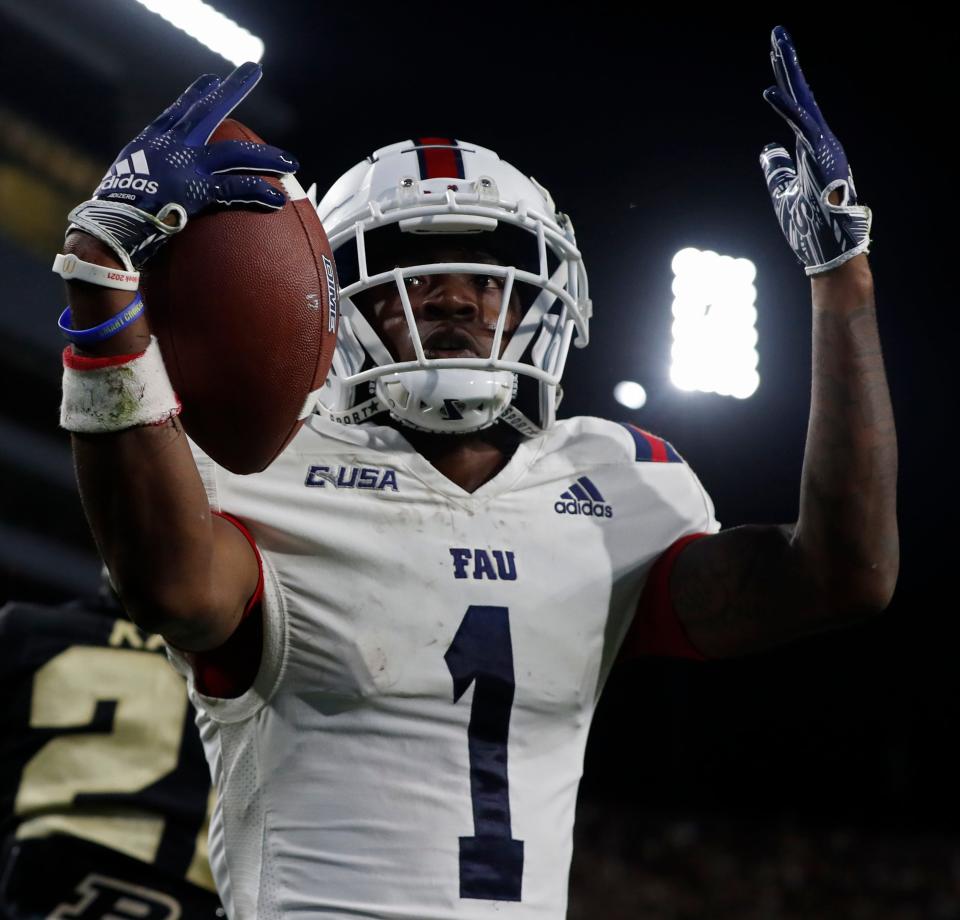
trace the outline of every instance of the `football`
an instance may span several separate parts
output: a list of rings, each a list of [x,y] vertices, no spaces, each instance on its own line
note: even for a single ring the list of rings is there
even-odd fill
[[[295,435],[313,407],[312,392],[320,388],[332,363],[338,322],[336,269],[329,243],[313,205],[293,175],[264,178],[288,196],[280,210],[217,208],[196,216],[149,261],[141,276],[141,292],[174,389],[183,404],[181,420],[186,432],[208,456],[234,473],[247,474],[264,470]],[[264,143],[253,131],[233,119],[225,119],[209,140],[243,140]]]

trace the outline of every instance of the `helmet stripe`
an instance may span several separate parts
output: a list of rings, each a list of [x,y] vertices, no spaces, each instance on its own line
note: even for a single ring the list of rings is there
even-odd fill
[[[465,178],[462,154],[458,148],[456,140],[448,138],[436,137],[423,137],[415,139],[420,171],[420,179],[447,178]]]

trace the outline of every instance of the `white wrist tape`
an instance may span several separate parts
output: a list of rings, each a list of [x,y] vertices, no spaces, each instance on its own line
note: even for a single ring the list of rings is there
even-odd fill
[[[70,345],[63,352],[64,373],[60,425],[69,431],[85,433],[105,433],[119,431],[138,426],[159,424],[181,413],[182,406],[171,386],[155,335],[151,337],[150,344],[143,354],[93,358],[76,355]]]
[[[135,291],[139,287],[140,276],[139,272],[104,266],[82,260],[73,255],[57,254],[53,264],[52,271],[68,281],[75,280],[82,281],[104,287],[122,290]]]

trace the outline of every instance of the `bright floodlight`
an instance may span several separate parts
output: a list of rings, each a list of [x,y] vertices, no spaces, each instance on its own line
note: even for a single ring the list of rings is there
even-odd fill
[[[757,271],[751,261],[688,247],[675,254],[670,265],[674,271],[672,312],[674,316],[671,379],[679,389],[710,392],[742,398],[752,395],[759,385],[757,343],[754,279]]]
[[[640,409],[646,402],[646,393],[643,387],[639,383],[632,381],[622,381],[614,387],[614,397],[616,401],[628,408],[633,409]]]
[[[263,41],[209,5],[201,0],[136,0],[141,4],[235,65],[248,61],[257,62],[262,58],[264,51]]]

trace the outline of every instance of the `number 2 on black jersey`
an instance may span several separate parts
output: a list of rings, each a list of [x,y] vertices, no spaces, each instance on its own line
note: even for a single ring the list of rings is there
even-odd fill
[[[515,687],[512,646],[507,607],[470,605],[444,657],[453,681],[453,702],[458,702],[471,683],[475,683],[468,733],[471,796],[475,836],[459,838],[460,897],[520,902],[523,865],[523,841],[512,840],[507,763],[509,725]]]

